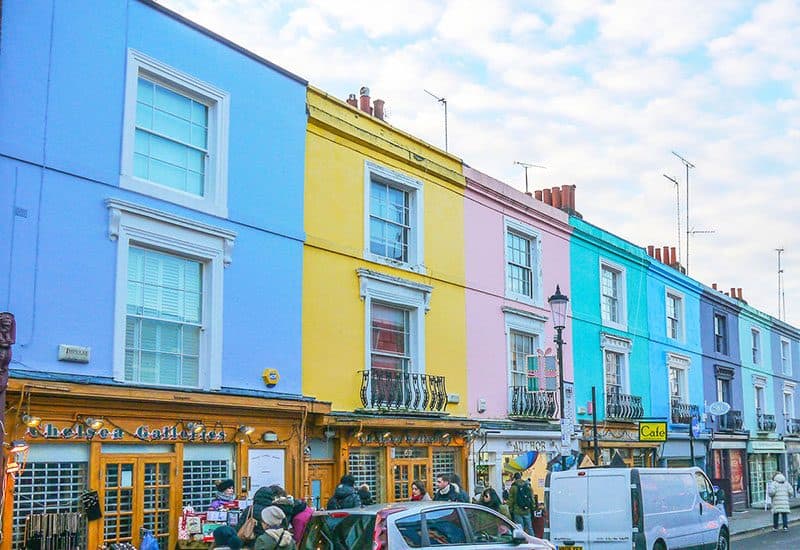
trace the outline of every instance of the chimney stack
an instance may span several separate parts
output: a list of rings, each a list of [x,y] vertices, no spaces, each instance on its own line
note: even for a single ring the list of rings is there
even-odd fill
[[[542,190],[543,194],[543,202],[551,206],[553,205],[552,202],[552,194],[551,189],[546,188]]]
[[[543,201],[543,197],[542,190],[535,190],[534,192],[534,196],[536,200],[541,201]]]
[[[737,297],[739,300],[743,300],[742,293],[742,288],[737,288]]]
[[[347,101],[347,103],[353,107],[358,108],[358,101],[355,94],[349,94]]]
[[[732,287],[731,287],[729,296],[736,298],[736,288]]]
[[[654,245],[648,245],[647,248],[647,252],[648,256],[653,257],[654,257]]]
[[[368,114],[372,115],[372,109],[370,105],[370,91],[368,87],[362,86],[360,89],[360,110]]]
[[[381,99],[375,99],[373,103],[374,109],[374,116],[380,120],[384,120],[384,109],[385,101]]]
[[[655,248],[655,259],[658,261],[662,261],[661,250],[661,248]]]
[[[670,254],[670,250],[669,246],[663,246],[662,249],[662,259],[663,263],[667,265],[671,265]]]
[[[714,290],[718,290],[717,285],[717,283],[712,283],[712,289]]]
[[[553,187],[551,191],[552,191],[552,206],[560,209],[562,206],[562,200],[561,189],[558,187]]]
[[[676,251],[676,247],[670,247],[670,253],[671,261],[670,265],[676,267],[677,269],[678,265],[679,267],[680,261],[677,257]]]

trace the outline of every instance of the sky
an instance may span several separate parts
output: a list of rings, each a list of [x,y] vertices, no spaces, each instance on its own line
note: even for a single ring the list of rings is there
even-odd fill
[[[474,168],[524,191],[526,175],[517,161],[545,167],[528,169],[530,190],[576,184],[576,205],[585,220],[638,245],[678,246],[678,219],[682,262],[686,266],[686,168],[674,151],[695,165],[689,171],[689,275],[705,284],[727,290],[741,286],[744,299],[755,308],[778,318],[778,247],[781,253],[786,321],[800,328],[800,14],[800,3],[794,0],[748,1],[547,0],[527,1],[481,0],[303,0],[158,0],[161,4],[308,80],[310,84],[344,100],[368,85],[372,97],[386,100],[387,123],[444,149],[444,107],[425,90],[447,100],[448,150]]]

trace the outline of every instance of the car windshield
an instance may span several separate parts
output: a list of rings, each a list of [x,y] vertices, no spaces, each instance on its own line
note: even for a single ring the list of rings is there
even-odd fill
[[[375,524],[375,515],[349,514],[343,516],[336,514],[335,516],[327,515],[313,516],[309,524],[305,535],[299,546],[300,550],[371,550],[373,542],[373,536]]]

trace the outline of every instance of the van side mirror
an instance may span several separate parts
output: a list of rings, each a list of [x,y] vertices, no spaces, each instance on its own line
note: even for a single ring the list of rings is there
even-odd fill
[[[512,542],[515,544],[520,544],[527,543],[528,539],[524,531],[521,527],[518,526],[513,529],[512,535]]]

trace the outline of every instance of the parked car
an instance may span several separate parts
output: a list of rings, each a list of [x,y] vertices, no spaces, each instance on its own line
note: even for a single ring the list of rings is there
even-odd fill
[[[716,497],[712,484],[700,468],[612,468],[600,467],[549,473],[546,481],[545,498],[550,518],[544,534],[561,550],[670,550],[680,548],[714,548],[725,550],[729,549],[729,528],[725,513],[716,506]]]
[[[513,548],[537,550],[555,550],[554,546],[547,541],[526,534],[522,529],[491,509],[475,504],[456,502],[419,501],[372,505],[359,508],[315,512],[298,547],[302,550],[393,550],[431,548],[446,545],[452,549],[478,548],[485,550]]]

